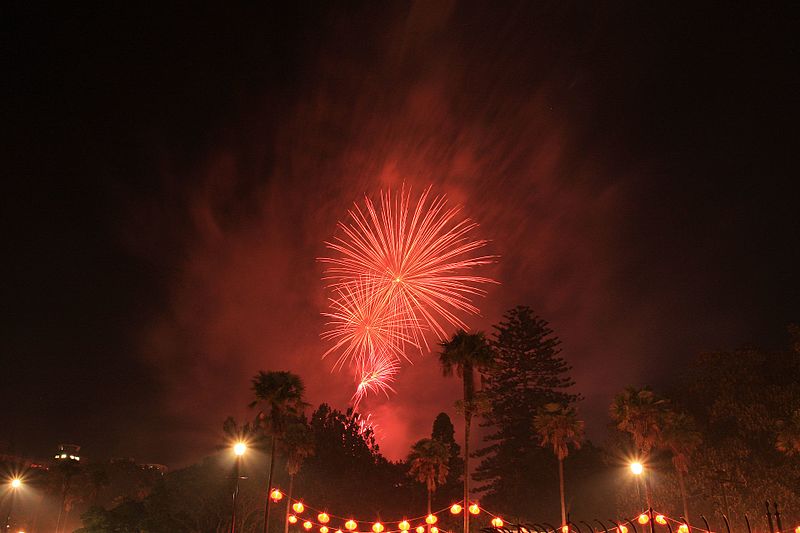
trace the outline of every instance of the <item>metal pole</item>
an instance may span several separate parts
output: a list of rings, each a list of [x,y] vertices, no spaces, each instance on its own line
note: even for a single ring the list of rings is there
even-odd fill
[[[774,512],[775,517],[777,526],[779,532],[783,532],[783,528],[777,503],[773,502]]]
[[[728,519],[726,515],[724,514],[722,514],[723,520],[728,533],[732,533],[731,532]]]
[[[231,527],[230,532],[235,533],[236,527],[236,509],[237,497],[239,490],[240,464],[240,456],[237,455],[235,462],[235,484],[232,499]]]
[[[706,527],[706,531],[710,533],[711,529],[709,524],[705,516],[703,515],[701,515],[701,519],[702,519]]]
[[[16,489],[12,488],[11,491],[9,501],[9,508],[7,516],[5,522],[5,531],[10,531],[10,521],[12,514],[15,501]]]
[[[752,533],[750,522],[748,517],[745,513],[744,517],[748,531],[748,533]]]
[[[770,531],[770,533],[775,533],[772,517],[771,512],[770,514],[769,502],[767,501],[766,500],[765,505],[767,510],[767,514],[766,514]]]
[[[649,515],[650,533],[655,533],[655,525],[654,520],[653,511],[652,507],[649,507],[648,511]]]
[[[271,447],[270,464],[268,473],[267,488],[265,508],[264,519],[264,527],[263,532],[268,533],[270,513],[270,494],[272,490],[272,482],[276,448],[276,438],[274,434],[271,437]]]

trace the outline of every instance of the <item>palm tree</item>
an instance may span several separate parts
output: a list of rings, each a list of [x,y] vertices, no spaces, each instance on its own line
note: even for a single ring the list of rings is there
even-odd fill
[[[800,409],[794,411],[788,421],[779,421],[777,425],[778,429],[775,446],[777,450],[782,452],[788,456],[800,455]]]
[[[641,455],[646,456],[663,441],[661,437],[665,419],[667,407],[667,401],[657,397],[653,391],[646,387],[639,389],[632,387],[628,387],[621,393],[615,396],[610,407],[610,416],[619,430],[630,434]],[[648,478],[645,475],[644,480],[647,503],[648,507],[652,507]]]
[[[431,497],[437,486],[446,483],[449,470],[450,453],[449,446],[436,439],[427,438],[420,440],[414,444],[408,458],[410,466],[409,475],[418,481],[425,484],[427,489],[427,514],[431,515]]]
[[[466,510],[469,505],[469,480],[470,476],[469,463],[469,441],[472,417],[476,413],[477,407],[475,388],[475,371],[480,372],[492,364],[493,358],[493,353],[482,331],[470,335],[463,330],[458,330],[450,341],[441,342],[440,362],[442,366],[444,376],[452,376],[455,370],[458,376],[463,379],[463,408],[465,423],[464,446],[464,533],[469,533],[469,514]]]
[[[682,501],[685,521],[689,522],[689,516],[685,485],[685,476],[688,472],[690,457],[700,445],[702,441],[701,435],[695,426],[694,419],[686,413],[667,412],[663,429],[661,434],[663,446],[672,452],[672,462],[677,474]]]
[[[534,428],[541,438],[541,443],[543,447],[550,445],[558,460],[561,510],[561,526],[566,525],[566,512],[564,482],[563,461],[568,455],[570,446],[579,449],[584,438],[584,421],[578,419],[575,407],[552,403],[544,406],[540,413],[534,417]]]
[[[304,385],[300,377],[290,372],[284,371],[273,371],[267,372],[261,371],[252,379],[252,389],[256,398],[249,406],[261,406],[258,417],[263,429],[271,438],[271,447],[267,486],[267,496],[265,506],[264,533],[268,533],[269,518],[270,514],[269,495],[271,491],[277,441],[283,437],[288,421],[301,417],[307,404],[302,400],[305,390]]]
[[[305,419],[298,419],[287,425],[282,442],[283,451],[286,457],[286,469],[289,476],[289,484],[286,501],[286,506],[284,520],[284,533],[288,533],[288,518],[291,504],[294,478],[299,472],[305,459],[313,455],[315,450],[314,439]]]

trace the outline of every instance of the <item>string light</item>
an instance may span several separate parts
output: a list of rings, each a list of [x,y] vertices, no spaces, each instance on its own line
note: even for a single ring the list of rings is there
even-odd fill
[[[399,523],[398,526],[399,529],[404,532],[408,531],[410,528],[410,523],[406,520],[405,519]]]
[[[432,525],[436,523],[438,519],[435,514],[429,514],[426,518],[425,520],[427,524]]]
[[[659,515],[656,515],[655,520],[658,524],[662,525],[666,525],[667,522],[665,517],[661,514],[657,514]]]
[[[461,513],[462,509],[461,505],[457,503],[454,503],[450,508],[450,512],[454,515]]]
[[[470,513],[474,515],[478,515],[480,512],[480,507],[475,503],[474,503],[470,505],[468,509]]]
[[[689,533],[689,528],[687,524],[680,524],[678,531],[681,533]]]
[[[372,526],[372,531],[375,533],[382,533],[385,529],[382,523],[378,522],[375,522]]]
[[[325,524],[329,522],[330,518],[328,514],[324,512],[318,514],[318,520],[321,524]]]
[[[423,526],[418,526],[415,531],[417,532],[415,533],[425,533],[426,528]]]
[[[320,532],[321,533],[327,533],[329,532],[329,528],[328,527],[323,525],[324,526],[321,526],[319,530]]]
[[[299,514],[303,512],[305,508],[304,504],[303,503],[298,501],[299,502],[294,503],[292,507],[295,512]]]
[[[289,515],[288,517],[288,521],[290,524],[294,524],[297,523],[298,520],[296,516],[294,515]]]
[[[569,533],[569,526],[567,525],[563,525],[561,528],[562,533]]]
[[[618,528],[619,533],[628,533],[628,527],[623,524],[624,525],[620,525]]]
[[[282,499],[283,495],[281,491],[277,489],[274,489],[270,494],[270,498],[276,503]]]
[[[348,531],[352,531],[357,528],[357,524],[354,520],[350,519],[345,523],[345,527]]]
[[[303,527],[307,530],[310,530],[313,526],[313,525],[310,521],[306,521],[303,523]]]
[[[497,528],[502,528],[504,524],[503,520],[498,517],[496,517],[491,520],[492,527],[493,526]]]
[[[641,513],[643,514],[640,514],[637,520],[639,523],[643,525],[648,523],[649,521],[649,516],[645,513]]]
[[[433,533],[438,533],[439,531],[437,527],[436,526],[432,526],[430,529],[430,532]]]

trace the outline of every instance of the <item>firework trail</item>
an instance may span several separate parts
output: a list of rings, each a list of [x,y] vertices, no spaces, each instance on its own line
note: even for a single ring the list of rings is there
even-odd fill
[[[376,392],[385,394],[388,398],[389,391],[395,392],[391,385],[395,381],[395,377],[400,367],[398,358],[385,354],[366,361],[356,369],[356,375],[358,382],[355,392],[351,400],[354,409],[357,409],[360,403],[366,396],[368,392]]]
[[[460,207],[448,207],[444,195],[429,199],[429,187],[412,206],[410,191],[404,187],[397,193],[381,192],[379,205],[366,197],[363,208],[356,203],[348,212],[349,220],[338,224],[342,234],[326,244],[333,256],[319,259],[326,265],[324,278],[334,295],[329,299],[330,312],[323,314],[329,319],[322,337],[335,343],[322,357],[338,352],[335,370],[347,363],[354,369],[358,385],[353,400],[357,405],[368,392],[388,392],[408,347],[422,352],[429,347],[427,333],[443,341],[447,336],[446,327],[468,329],[459,315],[480,313],[471,298],[486,294],[481,285],[495,282],[488,278],[471,275],[472,270],[495,261],[495,256],[475,254],[488,242],[470,237],[478,224],[462,217]]]

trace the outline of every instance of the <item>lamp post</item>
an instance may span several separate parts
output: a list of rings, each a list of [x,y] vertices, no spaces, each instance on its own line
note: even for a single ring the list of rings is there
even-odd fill
[[[14,477],[9,483],[10,491],[11,491],[9,504],[9,508],[7,516],[5,522],[5,531],[9,531],[10,527],[10,523],[12,515],[15,499],[16,494],[23,484],[21,479],[18,477]]]
[[[246,443],[240,441],[233,445],[233,452],[235,456],[235,484],[232,499],[232,508],[231,527],[230,532],[235,533],[236,523],[236,501],[239,490],[240,466],[241,459],[247,450],[247,446]]]
[[[652,507],[649,486],[647,477],[645,472],[645,468],[643,464],[639,461],[635,461],[629,464],[632,473],[636,476],[637,482],[637,494],[640,500],[641,498],[639,486],[639,477],[643,478],[645,489],[646,502],[648,509]]]

